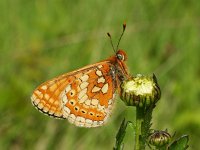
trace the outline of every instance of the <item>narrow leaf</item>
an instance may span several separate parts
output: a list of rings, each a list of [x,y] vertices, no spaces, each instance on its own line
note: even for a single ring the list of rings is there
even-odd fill
[[[126,133],[126,129],[129,122],[130,124],[130,122],[125,120],[125,118],[124,118],[119,129],[117,134],[116,137],[115,148],[114,146],[113,150],[123,150],[123,145],[124,145],[123,141]]]

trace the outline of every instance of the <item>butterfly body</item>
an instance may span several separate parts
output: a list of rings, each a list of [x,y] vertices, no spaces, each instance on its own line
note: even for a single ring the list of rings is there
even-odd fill
[[[124,61],[126,60],[126,53],[122,50],[118,50],[115,55],[105,60],[98,63],[93,64],[71,72],[61,75],[42,84],[35,89],[31,98],[33,105],[39,110],[43,113],[56,118],[60,118],[67,119],[71,123],[81,127],[93,127],[102,126],[107,120],[111,113],[113,106],[114,102],[115,94],[119,86],[124,79],[128,78],[128,74],[126,65]]]

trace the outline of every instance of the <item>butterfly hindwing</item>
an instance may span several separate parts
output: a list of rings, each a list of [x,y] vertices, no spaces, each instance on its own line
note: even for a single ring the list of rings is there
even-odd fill
[[[72,123],[78,126],[89,127],[94,127],[103,125],[109,116],[113,105],[114,99],[114,94],[116,90],[116,84],[114,78],[115,74],[112,74],[111,70],[114,66],[107,61],[102,61],[102,62],[88,66],[76,71],[62,75],[58,77],[44,83],[37,88],[34,92],[31,99],[34,106],[42,112],[54,117],[59,118],[66,118]]]

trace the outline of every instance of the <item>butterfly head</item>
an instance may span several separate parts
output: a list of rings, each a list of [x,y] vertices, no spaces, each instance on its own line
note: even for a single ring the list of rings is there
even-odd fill
[[[118,77],[120,81],[123,81],[126,77],[127,79],[129,75],[128,72],[127,67],[125,63],[126,59],[127,61],[127,56],[125,52],[126,51],[124,51],[120,49],[116,52],[115,56],[115,60],[114,58],[116,64],[114,65],[116,65]]]
[[[126,53],[122,50],[118,50],[116,53],[116,58],[120,61],[126,61],[127,59],[127,57]]]

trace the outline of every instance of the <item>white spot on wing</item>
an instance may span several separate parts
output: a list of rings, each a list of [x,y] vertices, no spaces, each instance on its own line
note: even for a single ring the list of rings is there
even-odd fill
[[[86,94],[87,90],[87,88],[86,88],[82,90],[81,90],[78,96],[79,100],[80,99]]]
[[[101,106],[99,103],[98,107],[98,111],[105,112],[105,106]]]
[[[39,103],[38,106],[39,109],[41,109],[45,106],[41,103]]]
[[[46,90],[47,88],[46,84],[45,86],[44,84],[41,88],[42,90]]]
[[[36,98],[37,97],[33,94],[31,98],[32,102],[36,105],[40,102],[40,100]]]
[[[51,110],[47,113],[51,115],[54,114],[54,111]]]
[[[102,72],[99,70],[97,70],[96,73],[98,76],[102,76]]]
[[[49,108],[48,107],[44,107],[43,110],[45,112],[49,111]]]
[[[74,123],[74,122],[76,118],[77,117],[73,114],[71,114],[68,116],[68,120],[70,123]]]
[[[91,127],[93,123],[93,121],[89,119],[86,119],[85,122],[85,127]]]
[[[85,101],[86,99],[87,101],[88,97],[86,93],[79,101],[79,103],[84,103]]]
[[[85,123],[85,118],[81,117],[80,116],[80,121],[84,123]]]
[[[91,102],[92,105],[97,106],[99,102],[97,99],[92,99]]]
[[[79,122],[81,121],[81,117],[79,115],[77,118],[76,116],[76,121]]]
[[[95,92],[101,91],[99,90],[102,89],[96,86],[92,89],[93,94]]]
[[[105,82],[105,78],[103,77],[98,78],[98,81],[96,82],[100,83],[104,83]]]
[[[84,126],[84,122],[81,122],[82,117],[78,117],[80,116],[76,117],[76,118],[75,122],[74,122],[76,126]]]
[[[80,78],[83,82],[88,80],[89,76],[86,74],[81,77]]]
[[[35,100],[36,99],[36,95],[34,93],[31,97],[32,100]]]
[[[65,90],[66,92],[66,93],[70,91],[71,89],[71,85],[68,85]]]
[[[68,107],[64,106],[64,110],[69,116],[70,113],[70,109]]]
[[[95,127],[99,126],[98,125],[98,122],[97,121],[93,121],[93,122],[92,126]]]
[[[65,105],[68,101],[68,100],[66,95],[63,95],[62,100]]]
[[[89,106],[91,103],[91,99],[90,101],[89,99],[85,101],[85,104]]]
[[[105,121],[98,121],[98,125],[102,125],[104,122]]]
[[[102,88],[101,90],[103,94],[107,93],[108,89],[108,83],[106,83]]]
[[[87,87],[89,83],[87,82],[82,82],[80,86],[81,89],[83,89]]]
[[[104,66],[100,65],[99,64],[98,68],[102,68]]]
[[[111,105],[113,103],[113,99],[111,99],[108,101],[108,105]]]

